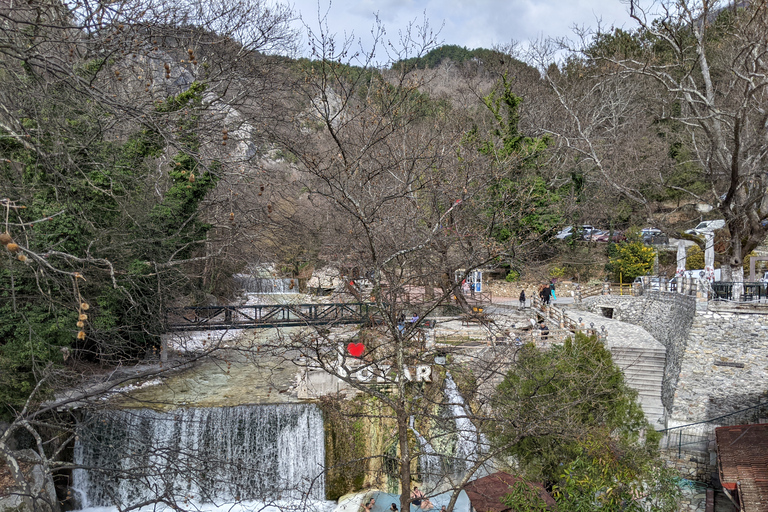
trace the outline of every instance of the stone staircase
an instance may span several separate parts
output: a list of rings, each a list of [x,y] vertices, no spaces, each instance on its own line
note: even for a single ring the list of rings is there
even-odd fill
[[[533,314],[545,320],[550,329],[549,343],[559,343],[574,331],[579,330],[590,334],[595,333],[603,336],[605,345],[610,351],[615,364],[623,371],[627,385],[638,392],[638,399],[647,419],[655,429],[664,424],[665,411],[661,400],[662,384],[666,362],[666,348],[647,331],[639,326],[611,319],[585,311],[573,309],[571,304],[554,304],[548,308],[543,309],[538,297],[534,297],[529,312],[515,313],[524,319]],[[494,308],[516,310],[516,305],[489,305],[489,312],[493,312]],[[540,341],[540,337],[533,340]]]
[[[665,347],[639,347],[615,346],[610,349],[614,361],[623,371],[627,385],[638,392],[638,399],[649,422],[655,427],[659,426],[658,421],[664,417],[664,410],[661,400],[662,383],[666,359]]]
[[[666,348],[643,328],[583,311],[563,308],[560,312],[565,324],[571,326],[595,326],[595,331],[605,326],[605,345],[611,352],[614,362],[622,369],[628,386],[638,392],[638,400],[649,422],[656,428],[663,424],[665,411],[661,399],[662,384],[666,360]]]

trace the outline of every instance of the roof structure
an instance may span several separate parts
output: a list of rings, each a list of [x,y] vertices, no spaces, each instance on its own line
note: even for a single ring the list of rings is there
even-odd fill
[[[723,487],[735,503],[743,512],[762,512],[768,510],[768,424],[752,424],[748,425],[728,426],[716,428],[715,433],[717,446],[719,475]]]
[[[464,486],[473,510],[477,512],[504,512],[512,510],[501,501],[504,497],[510,493],[510,488],[518,482],[523,482],[538,492],[539,496],[545,501],[551,510],[557,509],[555,500],[540,483],[532,483],[504,472],[497,472],[472,481]]]

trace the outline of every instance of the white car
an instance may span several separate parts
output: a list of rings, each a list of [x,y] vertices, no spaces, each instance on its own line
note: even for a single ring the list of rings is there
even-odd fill
[[[593,232],[597,231],[593,226],[589,225],[581,225],[580,230],[582,239],[588,240]],[[574,235],[575,231],[573,226],[567,226],[558,233],[555,237],[559,239],[565,239]]]
[[[685,231],[686,234],[698,235],[702,235],[705,233],[713,232],[718,229],[721,229],[725,227],[725,220],[711,220],[709,221],[704,221],[700,223],[695,227],[691,229]]]

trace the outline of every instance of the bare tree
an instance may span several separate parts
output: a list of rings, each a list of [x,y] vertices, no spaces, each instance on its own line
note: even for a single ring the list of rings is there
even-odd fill
[[[682,2],[661,2],[658,12],[650,12],[633,2],[631,13],[641,28],[667,55],[666,63],[658,63],[643,59],[622,59],[615,61],[624,73],[648,76],[660,83],[670,95],[670,108],[673,100],[681,105],[679,116],[673,109],[670,116],[682,122],[690,132],[691,146],[698,162],[704,170],[712,190],[703,198],[724,216],[730,235],[724,268],[730,271],[734,281],[743,281],[743,258],[765,239],[768,229],[768,200],[765,193],[768,182],[764,172],[766,136],[764,132],[765,121],[766,65],[762,38],[767,28],[768,12],[765,2],[751,2],[747,5],[718,1],[702,3]],[[654,23],[649,23],[650,15],[661,17]]]
[[[54,391],[79,385],[82,379],[110,380],[105,368],[133,363],[159,349],[164,307],[199,288],[198,277],[215,269],[204,265],[233,244],[219,232],[231,227],[232,197],[225,193],[208,194],[220,183],[236,184],[243,176],[253,138],[234,111],[246,104],[260,112],[250,123],[273,116],[277,104],[262,97],[283,76],[270,71],[279,64],[269,53],[293,50],[294,34],[287,25],[293,16],[288,8],[271,8],[259,2],[64,2],[43,0],[26,2],[3,2],[0,6],[0,99],[0,159],[3,256],[0,265],[3,329],[1,363],[3,417],[8,419],[0,440],[0,451],[22,490],[29,489],[30,499],[39,499],[11,446],[21,430],[35,437],[36,462],[46,473],[72,466],[61,457],[72,435],[71,420],[54,412],[71,401],[51,401]],[[81,398],[104,395],[111,384],[87,388]],[[164,372],[179,365],[167,362],[151,372]],[[214,216],[202,208],[220,209]],[[215,232],[203,220],[217,223]]]
[[[650,195],[637,186],[649,182],[657,189],[681,192],[698,202],[713,205],[726,220],[730,238],[722,262],[734,281],[743,281],[743,257],[763,241],[768,233],[765,173],[760,170],[765,157],[764,123],[765,61],[760,41],[766,27],[766,7],[764,2],[737,3],[709,2],[657,2],[646,7],[640,2],[630,2],[630,13],[640,28],[634,33],[598,34],[590,41],[581,33],[583,44],[562,71],[583,92],[570,96],[557,70],[544,60],[539,61],[571,122],[571,128],[558,133],[563,143],[585,157],[618,193],[651,210]],[[681,144],[692,163],[700,168],[707,190],[695,190],[674,176],[687,161],[673,167],[657,156],[670,152],[665,145]],[[674,136],[671,140],[653,139],[653,132]],[[627,179],[616,171],[631,169]],[[661,129],[663,123],[675,123],[673,128]],[[609,146],[603,143],[603,134],[608,135]]]
[[[573,182],[573,186],[593,218],[597,216],[609,220],[617,214],[617,204],[628,204],[630,210],[638,210],[643,218],[659,222],[657,211],[659,206],[655,198],[662,192],[673,163],[670,159],[668,141],[659,136],[654,105],[657,100],[651,81],[642,77],[628,79],[615,73],[615,68],[589,59],[588,47],[595,42],[584,40],[586,58],[576,53],[560,65],[552,62],[567,43],[548,41],[539,43],[530,49],[528,56],[543,72],[543,80],[550,89],[548,115],[541,118],[540,128],[551,136],[555,144],[553,151],[562,157],[552,165]]]

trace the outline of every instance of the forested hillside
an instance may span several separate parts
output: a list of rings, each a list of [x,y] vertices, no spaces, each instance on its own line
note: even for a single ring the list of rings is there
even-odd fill
[[[276,260],[294,272],[325,263],[360,266],[354,247],[360,230],[370,234],[375,226],[397,241],[418,235],[394,232],[405,218],[422,218],[441,274],[456,266],[446,259],[466,233],[488,237],[481,259],[515,267],[552,251],[544,243],[565,224],[587,221],[619,228],[650,223],[675,233],[697,218],[694,203],[710,204],[726,218],[732,236],[720,259],[739,267],[744,256],[766,237],[765,175],[756,167],[763,142],[757,130],[762,87],[748,80],[741,103],[715,94],[720,87],[736,91],[744,77],[728,56],[750,49],[754,40],[737,29],[751,10],[711,12],[705,25],[680,14],[677,32],[656,24],[598,34],[559,66],[548,61],[543,47],[525,56],[427,42],[412,58],[394,61],[388,70],[344,63],[344,51],[319,45],[312,58],[299,60],[263,56],[290,47],[293,36],[283,23],[288,11],[256,13],[232,10],[221,34],[173,26],[185,14],[164,10],[153,19],[139,6],[97,9],[86,17],[57,3],[33,2],[24,8],[5,12],[2,145],[6,249],[3,267],[3,368],[13,385],[6,400],[22,400],[48,361],[61,362],[64,356],[108,363],[156,349],[163,306],[212,293],[225,297],[220,278],[253,262]],[[366,188],[395,168],[410,175],[401,185],[376,183],[383,194],[370,206],[350,197],[351,178],[366,176]],[[663,70],[695,62],[699,79],[679,79]],[[749,27],[758,27],[764,13],[758,8]],[[436,237],[444,230],[460,235],[458,239]],[[447,175],[420,176],[429,167]],[[690,49],[699,47],[708,67]],[[429,196],[411,197],[416,186]],[[760,66],[758,58],[737,66]],[[337,207],[350,219],[332,213]]]
[[[0,241],[0,401],[2,417],[18,431],[39,420],[52,440],[52,467],[72,432],[55,435],[62,405],[100,395],[105,388],[79,387],[87,376],[97,381],[117,367],[167,355],[161,339],[168,306],[225,304],[233,298],[232,275],[269,264],[278,277],[304,279],[326,266],[372,282],[366,296],[350,285],[356,300],[374,301],[400,350],[408,340],[397,328],[407,290],[419,286],[472,312],[455,277],[457,269],[496,267],[508,272],[551,259],[569,247],[553,238],[562,227],[590,223],[617,230],[652,225],[676,236],[703,217],[725,219],[727,234],[718,246],[721,267],[739,281],[745,259],[768,235],[768,175],[765,171],[768,10],[763,3],[719,10],[690,2],[669,2],[668,21],[645,19],[639,6],[635,12],[636,28],[586,35],[577,51],[543,43],[522,54],[497,49],[467,49],[422,36],[381,68],[374,53],[387,42],[382,26],[373,29],[377,46],[366,55],[324,33],[309,39],[307,57],[299,58],[289,7],[267,7],[257,0],[236,2],[95,1],[30,0],[21,4],[0,3],[0,207],[3,213]],[[401,423],[411,414],[405,393],[387,398]],[[0,452],[8,453],[9,433],[0,438]],[[217,353],[209,346],[194,358]],[[161,363],[151,374],[168,371]]]

